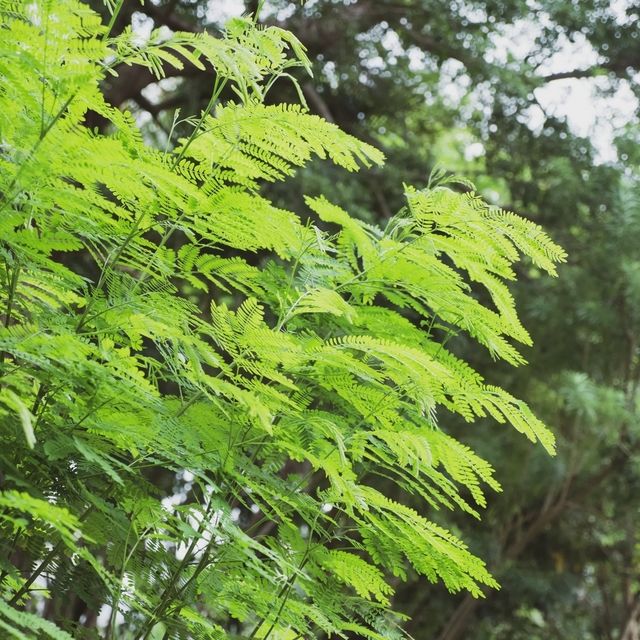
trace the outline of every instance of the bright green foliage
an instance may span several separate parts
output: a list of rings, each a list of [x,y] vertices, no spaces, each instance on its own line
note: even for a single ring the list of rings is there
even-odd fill
[[[454,193],[439,175],[425,191],[406,187],[408,205],[382,229],[363,224],[324,198],[307,199],[313,220],[276,208],[257,192],[261,181],[283,179],[315,154],[349,170],[382,161],[381,153],[297,106],[262,104],[267,90],[290,66],[308,66],[303,50],[291,34],[274,28],[258,29],[247,19],[233,21],[222,38],[157,32],[143,45],[128,31],[113,40],[94,14],[75,1],[3,2],[0,36],[1,354],[1,587],[0,626],[15,638],[93,637],[60,609],[71,592],[97,613],[105,603],[114,609],[105,632],[111,638],[218,638],[230,633],[229,618],[236,618],[244,635],[291,639],[323,633],[375,638],[398,636],[397,619],[390,614],[388,574],[404,577],[407,566],[450,588],[481,595],[481,585],[498,586],[459,539],[368,484],[374,474],[391,479],[401,493],[417,494],[435,508],[457,506],[477,516],[471,501],[485,506],[481,482],[499,490],[490,466],[440,428],[449,411],[470,420],[491,414],[553,450],[553,437],[523,403],[483,379],[443,346],[455,334],[463,331],[515,366],[523,361],[510,340],[529,343],[504,282],[515,277],[512,265],[522,252],[548,272],[564,255],[535,224],[486,206],[474,193]],[[145,65],[161,76],[163,63],[179,65],[184,58],[216,68],[211,104],[173,151],[147,147],[130,116],[104,103],[97,83],[121,63]],[[156,468],[174,473],[174,500],[166,500],[152,480]],[[89,109],[113,123],[108,136],[89,131],[82,122]],[[36,616],[36,604],[43,595],[57,605],[59,628]],[[238,505],[262,515],[249,524],[235,517]],[[194,303],[193,291],[207,291],[212,303],[204,310]],[[236,103],[218,103],[223,88],[231,86],[239,98]],[[227,307],[224,291],[244,299],[236,309]]]

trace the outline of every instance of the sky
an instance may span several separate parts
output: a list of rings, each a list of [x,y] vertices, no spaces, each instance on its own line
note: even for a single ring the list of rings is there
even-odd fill
[[[617,89],[613,95],[603,95],[611,85],[606,75],[595,78],[573,78],[552,81],[535,90],[535,97],[539,104],[530,110],[530,127],[534,130],[541,128],[545,117],[543,112],[558,117],[565,117],[573,133],[585,137],[591,137],[598,154],[598,162],[616,161],[616,154],[613,142],[616,130],[622,127],[636,117],[638,102],[627,81],[621,80]],[[598,55],[583,35],[571,43],[566,37],[562,49],[543,63],[538,70],[541,76],[587,68],[598,65]],[[530,21],[520,20],[501,38],[496,38],[496,57],[509,51],[521,60],[525,57],[536,35],[537,26]],[[626,0],[613,0],[611,4],[623,18]]]
[[[598,153],[598,162],[615,162],[617,155],[613,143],[616,129],[620,129],[634,118],[639,103],[627,83],[623,82],[613,96],[599,95],[598,88],[605,89],[604,82],[598,83],[596,79],[567,79],[555,81],[536,91],[536,97],[549,114],[566,117],[572,131],[578,135],[591,138]]]

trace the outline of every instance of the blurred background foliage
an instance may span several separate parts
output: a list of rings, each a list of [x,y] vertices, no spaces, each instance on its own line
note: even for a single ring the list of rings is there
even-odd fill
[[[264,187],[273,202],[303,212],[302,194],[324,194],[361,219],[382,223],[402,206],[401,181],[424,187],[435,164],[470,177],[488,200],[540,223],[570,254],[557,280],[542,278],[533,264],[522,263],[513,294],[536,344],[525,353],[530,365],[514,371],[491,360],[487,353],[458,336],[448,345],[489,379],[527,401],[559,437],[558,455],[552,459],[518,435],[488,422],[468,425],[452,420],[441,425],[492,463],[506,491],[492,496],[480,522],[452,513],[427,513],[471,543],[471,550],[486,559],[503,588],[481,600],[448,594],[444,588],[413,577],[399,589],[393,606],[413,617],[406,629],[417,639],[639,639],[640,585],[639,581],[640,433],[638,402],[640,330],[640,128],[635,112],[640,91],[640,1],[630,0],[311,0],[303,4],[278,0],[237,2],[214,0],[126,0],[115,30],[131,25],[143,36],[153,28],[217,32],[227,16],[259,11],[259,22],[289,28],[306,46],[314,64],[314,78],[299,77],[309,109],[385,151],[387,166],[349,176],[317,161],[283,186]],[[103,86],[109,102],[134,111],[149,139],[164,147],[181,134],[180,118],[199,112],[208,102],[214,70],[204,77],[188,66],[158,83],[144,68],[125,67]],[[549,108],[549,89],[570,81],[593,97],[600,123],[592,135],[570,123],[582,114]],[[280,79],[268,97],[274,103],[296,99],[294,85]],[[573,101],[567,107],[577,112],[595,107]],[[614,111],[618,104],[627,116],[622,120]],[[88,125],[105,126],[96,115]],[[100,0],[93,0],[96,10],[105,11]]]

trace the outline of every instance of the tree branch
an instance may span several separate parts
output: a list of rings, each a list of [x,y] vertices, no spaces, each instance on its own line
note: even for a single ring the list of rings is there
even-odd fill
[[[567,497],[568,491],[564,491],[554,505],[539,512],[538,516],[526,531],[503,552],[500,563],[517,558],[532,541],[543,531],[545,527],[563,514],[567,509],[578,505],[607,478],[621,469],[629,458],[631,453],[630,449],[619,446],[610,463],[573,494]],[[455,611],[436,640],[459,640],[463,635],[481,601],[468,594]],[[486,596],[490,595],[491,591],[487,588],[482,590]],[[624,637],[619,640],[632,640],[632,638]]]
[[[328,122],[335,123],[335,120],[327,104],[311,82],[304,82],[301,87],[304,95],[315,111]]]
[[[638,617],[640,614],[640,593],[637,593],[629,609],[629,611],[625,625],[619,637],[619,640],[638,640]]]
[[[153,103],[147,99],[140,93],[132,98],[140,107],[151,114],[156,121],[158,116],[162,111],[180,106],[184,101],[183,96],[178,94],[158,103]]]
[[[558,80],[574,78],[578,79],[592,77],[598,75],[599,67],[592,68],[579,70],[578,69],[570,71],[554,73],[542,77],[542,80],[546,83]]]

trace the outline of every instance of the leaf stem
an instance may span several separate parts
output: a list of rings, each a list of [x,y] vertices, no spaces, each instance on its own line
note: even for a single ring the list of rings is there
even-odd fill
[[[104,34],[103,35],[103,40],[106,40],[109,36],[115,24],[115,22],[121,10],[125,0],[118,0],[118,2],[111,17],[110,21]]]
[[[199,120],[190,136],[178,155],[174,160],[172,167],[173,170],[183,158],[186,152],[199,133],[206,117],[210,114],[227,82],[227,78],[225,78],[220,81],[220,76],[216,76],[213,93],[207,106],[203,112]]]
[[[65,542],[61,539],[51,550],[34,571],[28,579],[8,603],[10,605],[14,605],[28,592],[30,587],[48,566],[55,557]],[[91,505],[78,519],[79,523],[83,521],[92,513],[95,508],[95,505]]]
[[[10,285],[4,324],[5,329],[9,327],[12,316],[13,306],[21,268],[19,262],[16,261],[12,271],[12,275]]]

